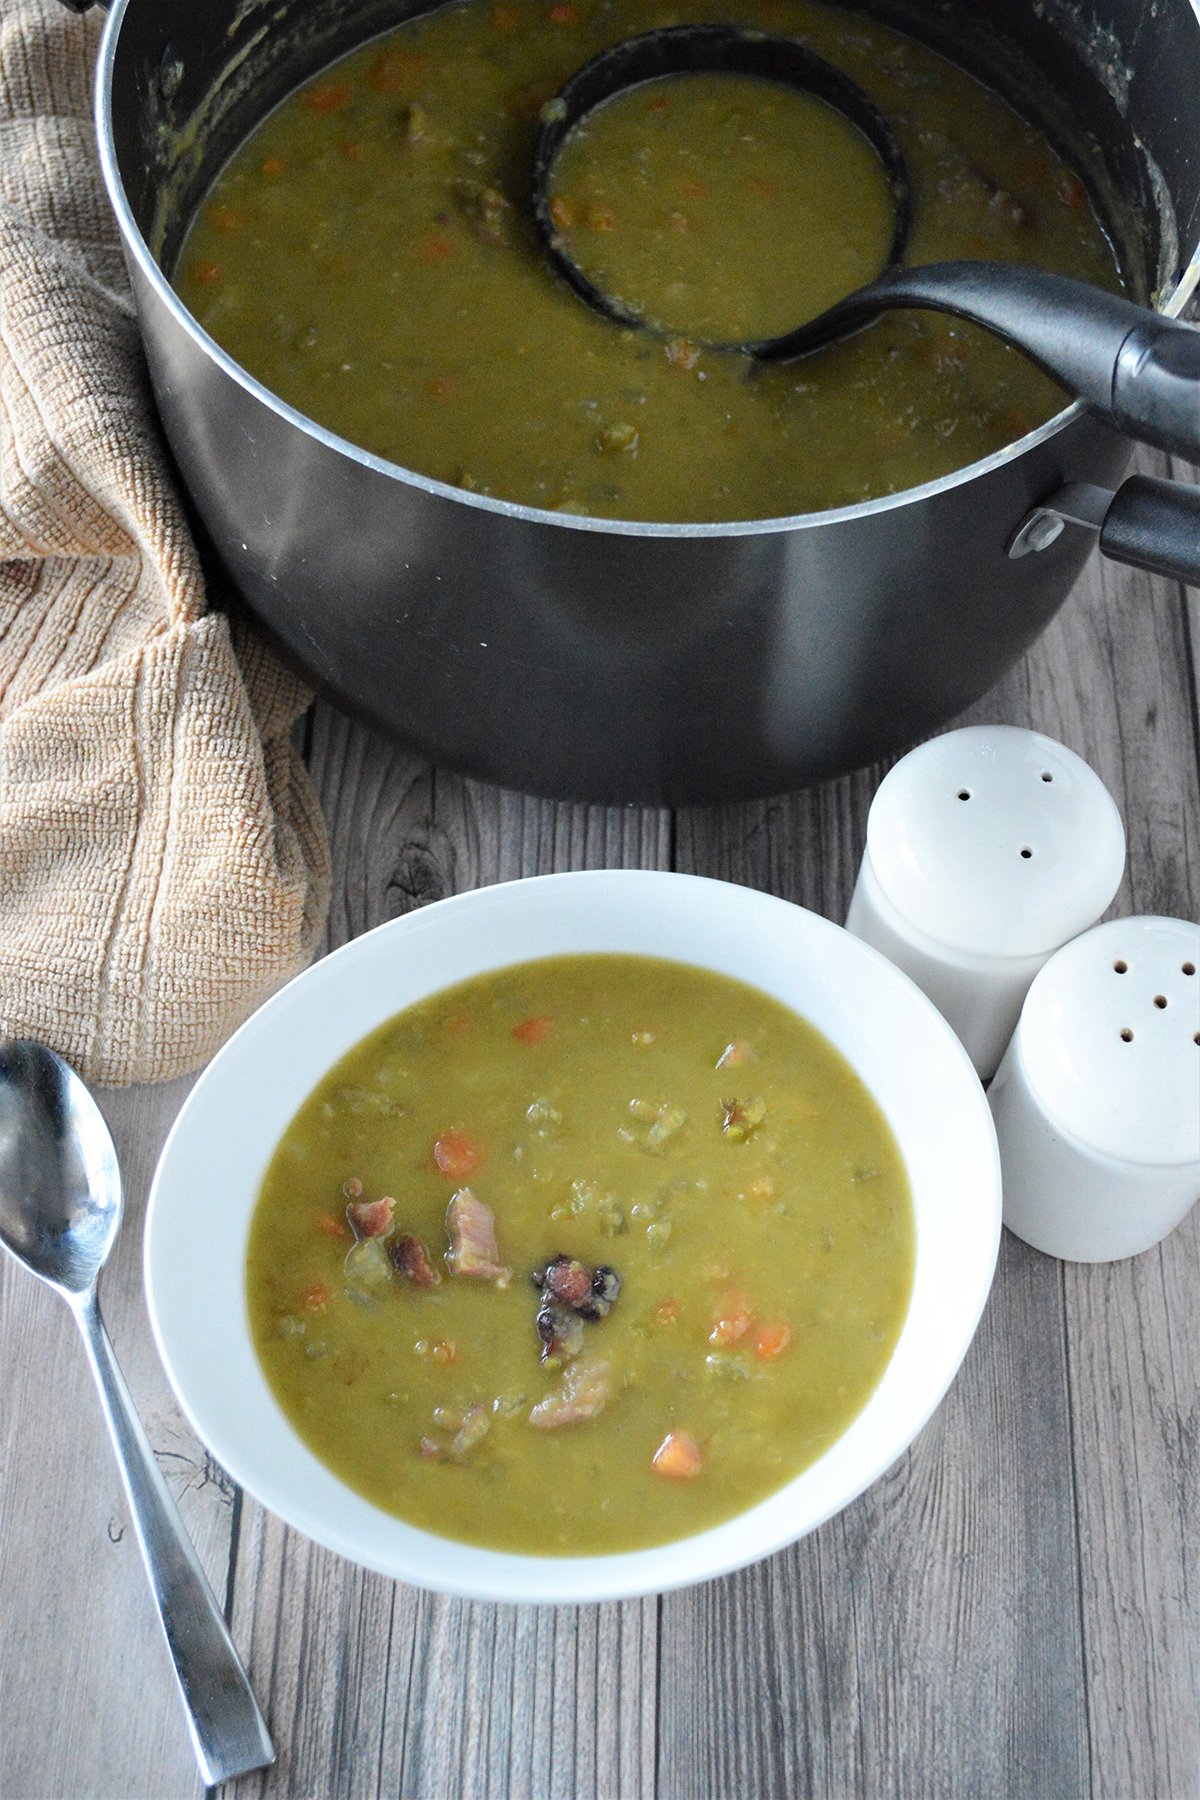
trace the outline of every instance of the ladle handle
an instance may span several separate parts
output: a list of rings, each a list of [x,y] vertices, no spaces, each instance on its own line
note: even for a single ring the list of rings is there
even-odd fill
[[[907,290],[926,296],[919,303],[968,318],[1015,344],[1043,369],[1124,433],[1195,462],[1200,459],[1200,329],[1164,318],[1120,296],[1069,278],[1018,265],[954,262],[890,272],[881,279],[897,295]]]
[[[1044,370],[1122,432],[1192,461],[1200,461],[1200,329],[1167,319],[1120,296],[1069,278],[1018,265],[954,261],[923,266],[890,268],[879,279],[770,348],[771,359],[787,360],[870,322],[881,310],[899,308],[942,311],[973,321],[1019,347]]]
[[[169,1647],[196,1757],[205,1782],[210,1788],[273,1762],[276,1751],[223,1617],[147,1439],[91,1292],[72,1305],[100,1393],[138,1540]]]

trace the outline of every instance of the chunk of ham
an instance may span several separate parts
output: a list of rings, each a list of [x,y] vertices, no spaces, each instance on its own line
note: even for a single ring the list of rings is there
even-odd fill
[[[463,1188],[452,1197],[446,1213],[446,1226],[450,1239],[450,1247],[446,1254],[447,1265],[452,1275],[508,1283],[512,1271],[500,1263],[496,1239],[494,1216],[491,1209],[477,1198],[469,1188]]]
[[[395,1197],[387,1196],[374,1201],[357,1200],[349,1204],[346,1210],[357,1237],[362,1238],[383,1236],[392,1229]]]
[[[391,1260],[398,1273],[418,1287],[431,1288],[439,1284],[442,1278],[431,1262],[425,1246],[420,1238],[413,1235],[403,1235],[391,1247]]]
[[[551,1429],[592,1419],[602,1411],[610,1398],[612,1390],[609,1365],[606,1360],[587,1357],[571,1363],[557,1387],[534,1406],[529,1415],[529,1423],[539,1429]]]

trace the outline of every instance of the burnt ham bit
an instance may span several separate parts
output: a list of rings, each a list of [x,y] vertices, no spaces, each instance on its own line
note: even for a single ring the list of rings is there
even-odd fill
[[[567,1360],[577,1356],[583,1348],[583,1319],[577,1312],[553,1301],[544,1300],[536,1318],[536,1325],[542,1345],[541,1360],[545,1362],[555,1356]]]
[[[392,1229],[394,1208],[396,1203],[394,1197],[387,1196],[374,1201],[356,1200],[347,1206],[347,1214],[358,1239],[385,1236]]]
[[[441,1282],[441,1276],[432,1263],[421,1239],[413,1235],[404,1235],[391,1245],[390,1252],[391,1260],[398,1273],[417,1286],[423,1288],[433,1288]]]
[[[620,1278],[611,1267],[602,1264],[593,1271],[580,1261],[559,1253],[542,1269],[534,1272],[532,1279],[542,1295],[536,1322],[543,1363],[556,1356],[565,1360],[578,1356],[583,1346],[582,1322],[598,1320],[606,1316],[620,1292]]]
[[[463,1188],[452,1197],[447,1210],[446,1223],[451,1245],[445,1256],[451,1275],[507,1283],[512,1272],[500,1263],[496,1240],[494,1216],[490,1208],[476,1197],[469,1188]]]
[[[570,1364],[557,1388],[534,1406],[529,1415],[529,1423],[538,1429],[552,1429],[592,1419],[602,1411],[612,1394],[609,1364],[602,1359],[586,1358]]]
[[[619,1296],[621,1285],[621,1278],[611,1266],[599,1265],[592,1274],[590,1292],[587,1298],[577,1309],[585,1319],[594,1320],[605,1317]]]
[[[554,1302],[577,1311],[592,1293],[592,1274],[582,1262],[560,1254],[553,1258],[542,1273],[539,1284],[547,1301]]]

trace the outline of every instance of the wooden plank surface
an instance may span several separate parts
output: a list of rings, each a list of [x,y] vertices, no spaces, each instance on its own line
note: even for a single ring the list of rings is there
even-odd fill
[[[0,1260],[0,1749],[0,1794],[7,1800],[56,1800],[79,1796],[192,1796],[202,1792],[173,1688],[169,1663],[81,1342],[66,1305],[4,1258]],[[187,1429],[171,1396],[151,1341],[141,1282],[141,1236],[146,1192],[160,1146],[192,1082],[184,1080],[158,1087],[99,1096],[121,1156],[126,1202],[125,1224],[102,1284],[102,1311],[150,1439],[219,1598],[227,1593],[233,1486]]]
[[[1021,1796],[1021,1800],[1193,1800],[1200,1794],[1197,1341],[1194,1283],[1200,1216],[1147,1256],[1107,1268],[1066,1267],[1006,1238],[992,1301],[958,1382],[909,1453],[853,1506],[801,1544],[742,1574],[655,1602],[577,1609],[496,1608],[428,1596],[364,1573],[315,1548],[234,1492],[182,1426],[155,1361],[140,1291],[139,1233],[148,1172],[188,1084],[104,1097],[124,1161],[131,1210],[104,1292],[106,1316],[156,1446],[231,1617],[281,1748],[277,1769],[235,1790],[272,1796],[542,1796],[667,1797]],[[198,1786],[83,1360],[64,1310],[15,1270],[0,1268],[0,1794],[7,1800],[195,1796]],[[332,830],[337,883],[326,948],[445,893],[526,873],[583,866],[672,866],[751,883],[842,918],[880,769],[775,801],[679,813],[559,806],[502,792],[429,768],[321,706],[308,721],[307,750]],[[1129,874],[1114,909],[1196,915],[1200,830],[1197,692],[1200,610],[1172,584],[1093,563],[1061,618],[973,717],[1036,725],[1082,752],[1115,791],[1129,829]]]

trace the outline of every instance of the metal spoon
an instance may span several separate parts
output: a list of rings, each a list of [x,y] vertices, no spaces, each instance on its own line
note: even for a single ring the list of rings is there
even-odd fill
[[[55,1053],[32,1041],[0,1038],[0,1243],[16,1259],[66,1300],[83,1336],[116,1453],[134,1525],[172,1658],[196,1757],[206,1784],[211,1787],[274,1762],[275,1749],[226,1625],[147,1440],[100,1316],[95,1286],[119,1228],[122,1209],[121,1183],[114,1145],[102,1115],[81,1080]]]

